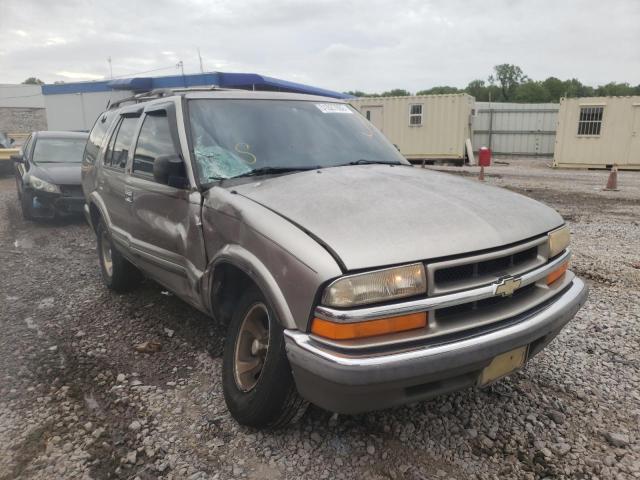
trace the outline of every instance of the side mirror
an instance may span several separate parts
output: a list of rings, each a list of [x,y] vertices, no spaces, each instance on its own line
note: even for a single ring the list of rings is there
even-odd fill
[[[161,155],[156,158],[154,162],[153,171],[154,180],[159,183],[177,188],[188,188],[188,181],[184,162],[179,155],[172,154],[170,155]]]
[[[24,159],[23,155],[19,154],[15,155],[11,155],[9,159],[16,163],[24,163]]]

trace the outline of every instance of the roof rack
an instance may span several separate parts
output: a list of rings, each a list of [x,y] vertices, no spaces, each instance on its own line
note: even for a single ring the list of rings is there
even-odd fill
[[[170,96],[182,93],[186,93],[194,91],[201,91],[224,90],[215,85],[209,86],[187,87],[164,88],[156,89],[141,93],[112,102],[114,103],[109,102],[107,106],[107,110],[115,109],[126,103],[132,103],[134,104]]]

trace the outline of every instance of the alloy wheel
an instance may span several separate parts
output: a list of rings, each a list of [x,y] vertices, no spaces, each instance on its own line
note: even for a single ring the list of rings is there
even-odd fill
[[[257,383],[263,369],[269,344],[269,315],[266,306],[262,303],[256,303],[248,309],[243,320],[236,340],[234,356],[234,376],[237,387],[244,392],[251,391]]]

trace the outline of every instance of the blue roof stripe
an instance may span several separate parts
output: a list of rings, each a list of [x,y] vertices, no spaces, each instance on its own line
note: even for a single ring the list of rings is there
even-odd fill
[[[232,73],[215,72],[209,73],[155,77],[137,77],[112,80],[42,85],[42,91],[44,95],[69,94],[103,92],[114,90],[130,90],[135,92],[146,91],[158,88],[170,88],[217,85],[221,87],[263,90],[273,90],[324,96],[343,99],[352,97],[346,94],[316,87],[251,73]]]
[[[58,84],[48,84],[42,85],[42,91],[43,95],[62,94],[87,93],[110,91],[111,89],[108,85],[109,81],[95,81],[93,82],[81,82]]]

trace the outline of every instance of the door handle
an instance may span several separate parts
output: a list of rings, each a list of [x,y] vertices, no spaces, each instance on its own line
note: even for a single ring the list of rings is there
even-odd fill
[[[125,190],[124,195],[125,201],[131,203],[133,202],[133,191],[131,190]]]

